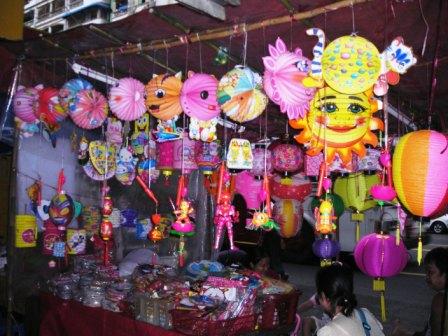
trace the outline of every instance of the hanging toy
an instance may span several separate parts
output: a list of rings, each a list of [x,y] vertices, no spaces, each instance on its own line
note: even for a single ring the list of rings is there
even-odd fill
[[[237,250],[234,244],[233,237],[233,222],[238,221],[239,215],[235,208],[231,203],[231,196],[229,192],[225,191],[221,193],[216,210],[214,220],[216,227],[215,242],[214,249],[217,250],[219,249],[219,244],[221,240],[224,228],[225,226],[227,229],[227,233],[230,245],[230,250]]]
[[[392,185],[392,168],[391,156],[387,149],[380,156],[380,162],[385,169],[385,173],[383,175],[383,183],[374,185],[370,189],[370,193],[374,199],[376,199],[382,206],[386,202],[390,202],[395,199],[396,193]],[[387,184],[384,183],[385,176],[387,176]]]
[[[310,36],[315,36],[318,38],[318,42],[313,48],[313,59],[311,63],[311,67],[309,71],[309,76],[303,79],[302,83],[306,87],[312,88],[314,87],[318,88],[322,87],[324,83],[322,77],[322,57],[325,45],[325,33],[321,29],[317,28],[311,28],[306,30],[306,34]]]
[[[217,130],[216,128],[218,121],[217,117],[206,121],[204,121],[194,118],[191,118],[189,126],[189,138],[196,140],[200,140],[204,142],[211,142],[217,140]]]
[[[32,122],[30,123],[22,121],[20,118],[15,117],[14,119],[16,127],[16,128],[19,132],[21,137],[27,138],[32,136],[40,131],[39,125],[39,121]]]
[[[116,169],[115,176],[118,181],[124,185],[131,185],[135,177],[136,171],[135,167],[137,163],[138,159],[134,158],[132,152],[127,148],[121,148],[117,157],[116,165]]]
[[[226,160],[227,162],[227,167],[230,169],[253,169],[253,158],[251,146],[250,142],[246,139],[233,138],[230,142]]]
[[[150,118],[149,113],[144,113],[141,117],[134,122],[134,131],[131,137],[131,144],[135,155],[143,155],[145,146],[149,143],[149,128]]]
[[[107,126],[105,134],[106,138],[106,142],[111,144],[117,147],[118,148],[120,148],[123,142],[123,129],[122,122],[119,120],[115,118],[109,117],[107,120]]]
[[[176,126],[176,121],[178,120],[178,116],[176,116],[171,119],[167,120],[163,120],[159,119],[157,125],[157,130],[153,132],[157,142],[161,143],[163,142],[172,141],[180,139],[182,135],[182,129]]]
[[[182,73],[179,72],[174,75],[165,74],[157,75],[154,74],[153,77],[146,86],[146,105],[150,114],[160,120],[167,121],[179,116],[182,112],[182,108],[180,102],[180,94],[182,87],[182,80],[181,82]]]
[[[78,163],[82,166],[86,165],[89,160],[89,150],[88,152],[89,145],[89,141],[83,136],[80,141],[79,143],[78,150]]]
[[[226,47],[220,46],[218,49],[217,53],[213,61],[215,65],[222,66],[222,65],[226,65],[228,62],[229,57],[228,53],[228,49]]]
[[[110,173],[114,174],[116,169],[116,150],[114,146],[110,145],[106,142],[98,140],[89,142],[89,154],[90,162],[98,174],[105,176]]]
[[[331,202],[327,200],[323,200],[318,208],[316,207],[314,212],[316,219],[316,232],[323,234],[329,234],[335,232],[337,226],[332,222],[336,218],[333,213],[333,207]]]
[[[110,196],[105,195],[103,199],[102,215],[103,215],[102,221],[100,225],[100,236],[104,243],[104,248],[103,261],[104,265],[109,265],[110,261],[109,248],[109,242],[112,238],[113,234],[113,225],[109,218],[113,211],[113,202]]]
[[[61,169],[58,177],[57,194],[51,199],[49,207],[49,216],[52,222],[57,226],[59,230],[65,230],[66,226],[69,225],[73,218],[74,214],[74,204],[72,198],[63,190],[63,186],[65,182],[65,177],[63,168]]]

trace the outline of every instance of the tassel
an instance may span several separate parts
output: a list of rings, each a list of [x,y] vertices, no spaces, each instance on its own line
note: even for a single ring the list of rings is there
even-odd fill
[[[385,290],[385,283],[384,279],[380,278],[377,278],[373,280],[373,291],[380,292],[384,292]]]
[[[399,225],[397,225],[396,232],[396,245],[399,246],[400,242],[400,229]]]
[[[422,254],[423,250],[421,237],[420,236],[418,242],[417,257],[417,261],[419,266],[421,265],[422,261]]]
[[[386,320],[386,309],[385,298],[385,294],[383,290],[381,293],[380,300],[381,312],[381,316],[382,320],[384,323]]]
[[[328,266],[330,266],[332,262],[331,260],[327,259],[321,259],[320,263],[320,267],[322,268]]]
[[[356,242],[358,242],[360,238],[360,223],[358,220],[356,223]]]

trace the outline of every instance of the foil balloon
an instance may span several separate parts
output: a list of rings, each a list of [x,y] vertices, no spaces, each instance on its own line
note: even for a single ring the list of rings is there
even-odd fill
[[[256,118],[263,112],[267,105],[268,99],[262,90],[262,77],[247,67],[237,66],[235,68],[224,75],[219,82],[217,94],[219,104],[224,113],[231,119],[238,122],[243,122],[252,120]]]
[[[311,104],[310,111],[305,118],[293,120],[289,122],[292,127],[298,129],[302,129],[301,133],[295,137],[296,141],[303,144],[309,148],[306,153],[312,156],[317,155],[324,149],[325,143],[327,148],[327,163],[331,165],[337,153],[344,164],[349,164],[352,160],[352,152],[356,153],[360,158],[364,157],[366,153],[365,144],[369,144],[376,148],[378,141],[377,136],[371,131],[376,130],[382,130],[384,127],[381,120],[372,116],[378,109],[378,103],[374,98],[371,90],[355,94],[346,94],[340,93],[328,87],[325,87],[318,90]]]
[[[62,106],[59,101],[59,90],[55,88],[48,87],[43,89],[39,91],[39,97],[38,108],[36,112],[36,115],[40,121],[44,122],[46,125],[51,126],[55,125],[59,123],[66,118],[67,114],[66,110]]]
[[[179,72],[173,76],[173,75],[166,74],[160,75],[153,75],[153,77],[146,86],[146,105],[150,114],[157,118],[165,121],[169,120],[182,113],[182,107],[180,103],[180,95],[182,87],[181,72]]]
[[[14,112],[16,116],[22,121],[28,123],[32,123],[37,120],[36,113],[38,106],[39,92],[42,88],[42,84],[35,87],[31,87],[27,88],[22,86],[19,86],[17,91],[14,96],[13,101]]]
[[[105,134],[107,142],[119,148],[121,145],[123,141],[123,126],[121,121],[113,117],[109,117],[107,120],[107,125]]]
[[[94,88],[91,83],[81,78],[75,78],[77,79],[72,79],[65,83],[59,91],[59,99],[61,104],[64,109],[68,111],[70,110],[74,110],[76,106],[75,102],[77,93],[81,90],[90,90]]]
[[[105,176],[108,172],[115,172],[116,166],[116,151],[115,146],[110,145],[103,141],[97,140],[89,142],[89,155],[90,161],[98,173]]]
[[[135,177],[135,167],[137,163],[137,159],[133,157],[132,152],[127,148],[121,148],[117,157],[116,164],[116,169],[115,176],[118,181],[124,185],[131,185]]]
[[[72,198],[68,195],[64,193],[59,193],[53,197],[50,202],[49,209],[49,216],[51,220],[54,224],[60,228],[64,228],[72,221],[74,214],[74,204]]]
[[[277,38],[275,46],[269,45],[269,52],[270,56],[263,57],[263,61],[265,68],[263,80],[263,85],[267,95],[271,100],[279,106],[282,113],[287,113],[289,119],[304,118],[309,108],[309,104],[314,95],[315,89],[305,87],[302,83],[303,79],[307,76],[311,64],[310,60],[303,56],[301,48],[297,48],[292,52],[288,51],[284,42],[281,38]]]
[[[102,94],[95,90],[91,89],[89,90],[81,90],[77,92],[73,108],[69,112],[72,119],[77,126],[86,129],[94,129],[100,127],[107,118],[108,110],[107,100]]]
[[[218,82],[214,76],[206,74],[197,74],[189,70],[188,74],[188,78],[183,84],[181,92],[181,105],[185,113],[190,117],[205,121],[216,117],[220,114],[220,110],[218,106],[216,91],[217,91]]]
[[[111,88],[109,94],[109,105],[111,110],[120,120],[131,121],[138,119],[146,112],[145,99],[145,87],[143,83],[131,77],[119,79],[116,85]]]

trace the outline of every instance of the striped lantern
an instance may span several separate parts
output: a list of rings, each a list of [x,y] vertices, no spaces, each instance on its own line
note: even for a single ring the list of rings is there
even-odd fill
[[[280,199],[275,202],[273,213],[274,220],[278,223],[280,228],[279,233],[281,237],[286,238],[291,238],[297,235],[300,230],[302,226],[303,216],[303,209],[301,204],[299,201],[292,199]]]

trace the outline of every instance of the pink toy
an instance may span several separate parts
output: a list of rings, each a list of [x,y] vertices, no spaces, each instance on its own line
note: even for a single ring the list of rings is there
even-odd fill
[[[172,229],[176,231],[181,234],[189,233],[194,231],[194,225],[191,221],[189,217],[192,214],[193,210],[189,202],[183,199],[181,201],[178,209],[173,212],[176,216],[176,220],[172,225]]]
[[[190,70],[188,73],[188,78],[183,84],[181,92],[181,105],[184,111],[188,116],[196,118],[200,120],[206,121],[218,116],[220,112],[218,105],[216,91],[217,93],[218,82],[214,76],[206,74],[196,74]]]
[[[374,199],[381,201],[392,201],[397,195],[392,185],[391,156],[389,152],[386,150],[380,155],[379,160],[385,169],[385,173],[387,176],[387,183],[385,183],[385,177],[383,173],[383,183],[374,185],[370,189],[370,193]]]
[[[265,68],[263,85],[267,95],[272,101],[280,106],[281,112],[287,113],[289,119],[303,118],[309,109],[309,103],[314,96],[315,90],[312,88],[307,88],[303,86],[302,81],[308,74],[311,61],[303,56],[300,48],[296,48],[294,52],[288,52],[285,44],[281,38],[277,38],[275,47],[269,44],[269,50],[270,56],[263,57],[263,61]]]
[[[108,107],[106,98],[102,94],[97,91],[92,89],[93,90],[81,90],[77,93],[75,101],[75,107],[73,111],[70,110],[70,115],[75,124],[82,128],[87,129],[92,129],[100,127],[106,119],[108,112]]]
[[[248,209],[258,209],[264,200],[260,197],[265,195],[261,194],[262,188],[262,180],[258,180],[253,177],[248,171],[244,171],[236,175],[235,182],[235,191],[243,196],[245,200]]]
[[[145,94],[145,87],[143,83],[133,78],[128,77],[119,80],[117,85],[111,88],[109,96],[109,105],[111,110],[119,119],[127,121],[132,121],[140,118],[145,113],[146,109],[144,96]]]
[[[20,85],[13,99],[13,103],[15,115],[21,120],[27,123],[34,123],[37,119],[35,113],[38,106],[39,92],[43,87],[41,84],[33,88],[31,87],[27,88]]]
[[[227,229],[227,232],[230,244],[230,250],[236,250],[233,239],[233,222],[238,220],[239,215],[235,208],[231,203],[231,196],[229,192],[224,192],[221,194],[220,203],[217,207],[215,213],[214,222],[216,226],[215,244],[214,246],[215,250],[219,250],[219,243],[221,239],[224,227],[224,225]]]

